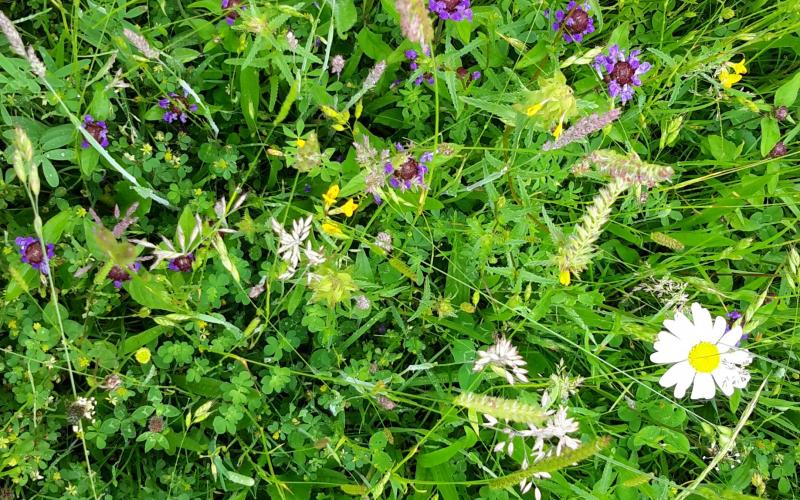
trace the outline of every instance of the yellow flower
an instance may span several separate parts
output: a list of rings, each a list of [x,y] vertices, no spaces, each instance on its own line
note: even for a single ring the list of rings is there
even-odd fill
[[[87,210],[84,208],[80,206],[78,206],[77,208],[76,206],[75,212],[78,217],[82,218],[87,214]]]
[[[325,194],[323,194],[323,199],[325,203],[326,207],[328,207],[334,204],[339,193],[340,189],[338,185],[334,184],[329,188]]]
[[[8,325],[9,329],[13,330],[17,329],[17,321],[12,319],[13,320],[8,321]]]
[[[321,227],[325,233],[335,237],[340,237],[344,235],[341,229],[337,224],[330,222],[324,222]]]
[[[561,120],[559,123],[553,131],[552,133],[555,139],[557,140],[563,131],[563,123]]]
[[[527,116],[532,116],[539,112],[543,107],[545,103],[537,103],[539,104],[532,105],[527,108],[526,111]]]
[[[354,202],[351,197],[345,204],[340,207],[340,210],[348,217],[352,217],[359,205]]]
[[[142,347],[135,352],[135,358],[140,364],[144,364],[148,363],[151,359],[151,351],[146,347]]]
[[[78,358],[78,366],[82,369],[84,369],[89,366],[90,362],[91,361],[87,358],[82,356]]]
[[[148,143],[146,143],[141,146],[141,152],[146,155],[150,155],[153,151],[153,146]]]
[[[34,330],[38,332],[40,329],[41,331],[42,326],[39,322],[35,322],[32,326]]]
[[[171,151],[172,150],[167,149],[164,154],[164,157],[165,161],[170,162],[173,160],[173,155]]]
[[[279,431],[275,431],[272,436],[274,440],[278,440],[280,438],[280,434]]]
[[[202,189],[198,188],[197,187],[194,191],[194,195],[197,197],[201,196],[202,194]]]
[[[306,143],[307,142],[303,139],[300,139],[300,138],[296,140],[296,145],[299,147],[303,147]]]
[[[728,89],[732,88],[733,85],[741,80],[742,76],[739,74],[734,73],[730,73],[726,70],[722,70],[719,75],[719,79],[723,87]]]
[[[562,270],[559,274],[559,281],[562,285],[567,286],[570,284],[571,279],[570,272],[567,270]]]
[[[745,65],[745,60],[744,58],[738,63],[730,63],[730,66],[737,75],[747,74],[747,69]]]

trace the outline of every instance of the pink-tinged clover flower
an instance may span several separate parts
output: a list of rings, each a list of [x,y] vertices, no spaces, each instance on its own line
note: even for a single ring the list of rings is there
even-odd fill
[[[620,97],[622,104],[633,98],[635,88],[643,85],[639,77],[651,70],[651,64],[647,62],[640,62],[639,58],[640,50],[632,50],[627,58],[616,43],[609,48],[608,55],[600,54],[595,58],[594,67],[602,79],[607,83],[610,95],[614,98]]]
[[[226,11],[226,16],[225,20],[228,25],[232,26],[240,15],[240,10],[245,10],[246,7],[241,0],[222,0],[221,5],[222,9]]]
[[[471,9],[469,0],[429,0],[429,9],[432,13],[437,14],[440,18],[444,20],[461,21],[466,20],[472,22],[473,14]]]
[[[393,187],[402,191],[409,190],[416,186],[425,187],[425,181],[424,177],[429,171],[427,164],[433,159],[433,153],[427,152],[421,155],[417,161],[410,155],[405,156],[405,160],[396,167],[390,162],[385,163],[385,172],[390,175],[389,183]]]
[[[87,114],[84,118],[83,128],[104,148],[108,148],[109,142],[107,136],[107,126],[105,121],[95,121],[93,117]],[[85,149],[90,148],[90,144],[85,138],[80,146]]]
[[[595,31],[593,18],[589,15],[590,5],[587,3],[579,7],[575,0],[571,0],[563,11],[560,9],[555,12],[555,21],[552,25],[553,30],[563,32],[563,38],[567,43],[574,42],[581,42],[585,36]]]
[[[49,274],[49,266],[48,262],[55,257],[55,248],[53,244],[46,244],[46,254],[43,252],[40,240],[35,237],[16,237],[15,242],[20,252],[22,262],[28,264],[35,269],[46,275]]]
[[[187,98],[189,94],[186,90],[183,96],[173,92],[169,93],[167,97],[160,99],[158,102],[159,107],[166,110],[163,116],[163,120],[168,123],[172,123],[177,120],[182,123],[186,123],[188,119],[188,113],[197,111],[198,108],[197,104],[190,104]]]

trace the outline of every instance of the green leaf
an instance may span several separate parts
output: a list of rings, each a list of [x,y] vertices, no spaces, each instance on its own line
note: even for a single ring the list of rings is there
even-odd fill
[[[132,353],[142,347],[157,339],[161,334],[167,331],[167,328],[162,326],[155,326],[139,334],[129,337],[124,340],[120,349],[119,356],[122,358]]]
[[[767,157],[768,155],[780,138],[780,129],[778,123],[774,118],[768,116],[761,119],[761,133],[760,150],[762,157]]]
[[[292,84],[288,93],[282,104],[280,109],[273,123],[275,125],[279,124],[287,117],[292,106],[296,99],[299,86],[299,80],[295,80]]]
[[[465,432],[465,436],[446,447],[432,452],[421,454],[417,462],[418,466],[428,468],[437,466],[449,460],[462,450],[472,447],[477,441],[477,435],[468,427],[464,427]]]
[[[791,106],[795,101],[797,97],[798,91],[800,88],[800,71],[795,73],[792,79],[780,86],[775,93],[775,106]]]
[[[355,6],[353,0],[337,0],[334,4],[334,12],[336,29],[340,37],[344,37],[345,33],[354,26],[357,20],[357,11]]]
[[[53,188],[58,187],[59,183],[59,177],[57,171],[49,159],[44,158],[42,161],[42,172],[46,182],[49,186]]]
[[[233,482],[244,486],[251,487],[255,485],[255,480],[252,478],[226,469],[223,473],[227,478]]]
[[[132,299],[145,307],[176,312],[180,310],[171,299],[171,294],[161,283],[156,281],[154,276],[141,272],[139,273],[132,273],[132,279],[126,284],[126,288]]]
[[[366,55],[377,61],[383,60],[389,57],[393,50],[389,45],[384,42],[380,36],[374,33],[367,28],[363,28],[357,35],[358,46],[363,50]]]
[[[240,72],[240,88],[241,94],[240,105],[247,125],[251,132],[255,132],[257,129],[256,121],[260,100],[261,90],[259,80],[259,68],[251,67],[242,68]]]

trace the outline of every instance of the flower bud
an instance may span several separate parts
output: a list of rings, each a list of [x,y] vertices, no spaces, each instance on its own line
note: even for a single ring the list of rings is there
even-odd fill
[[[776,119],[776,120],[780,122],[785,120],[788,116],[788,108],[785,106],[782,106],[775,108],[773,112]]]
[[[771,158],[776,158],[781,157],[787,154],[787,148],[783,141],[778,141],[772,149],[768,155]]]

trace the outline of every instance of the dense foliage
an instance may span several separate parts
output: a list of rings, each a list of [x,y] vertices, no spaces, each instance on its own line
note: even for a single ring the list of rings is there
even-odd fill
[[[4,241],[0,270],[0,498],[590,498],[792,498],[797,490],[800,444],[800,300],[800,164],[796,153],[800,111],[800,4],[793,0],[564,2],[439,0],[272,2],[261,0],[27,1],[0,4],[0,119],[4,158],[0,183],[0,220]]]

